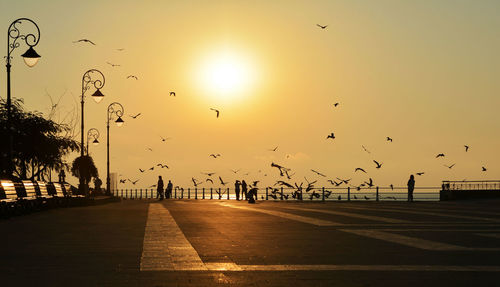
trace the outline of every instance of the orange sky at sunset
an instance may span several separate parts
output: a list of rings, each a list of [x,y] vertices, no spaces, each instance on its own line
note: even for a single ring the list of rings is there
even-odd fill
[[[235,179],[260,180],[263,188],[281,179],[278,171],[270,166],[272,161],[292,169],[292,182],[319,179],[317,186],[330,186],[326,179],[352,178],[355,186],[371,177],[376,185],[405,186],[410,173],[426,172],[417,178],[417,186],[439,186],[442,180],[499,179],[500,116],[499,110],[500,24],[498,1],[119,1],[79,1],[3,1],[0,16],[4,32],[13,20],[22,17],[32,18],[40,26],[41,38],[36,50],[43,57],[34,68],[26,67],[16,49],[12,65],[12,96],[25,99],[26,108],[48,113],[52,105],[47,93],[55,100],[61,97],[55,119],[62,121],[73,117],[77,123],[76,139],[80,142],[79,125],[81,76],[92,67],[101,70],[106,78],[103,102],[96,104],[87,93],[85,108],[85,129],[96,128],[100,131],[100,145],[89,148],[104,182],[106,173],[106,109],[111,102],[120,102],[125,108],[125,124],[121,127],[112,126],[110,131],[111,171],[123,174],[120,178],[141,179],[134,188],[144,188],[156,183],[158,175],[173,180],[174,185],[191,186],[191,176],[203,182],[206,177],[200,172],[215,172],[231,184]],[[170,168],[139,173],[139,168],[147,169],[158,163],[167,164]],[[0,72],[1,97],[5,98],[6,72]],[[92,40],[96,45],[72,42],[83,38]],[[356,167],[363,167],[369,174],[353,173]],[[7,37],[0,37],[4,56]],[[325,173],[327,178],[318,177],[311,169]],[[375,169],[374,159],[384,164],[381,169]],[[213,153],[221,153],[221,158],[208,157]],[[220,110],[219,119],[210,108]],[[79,181],[72,176],[69,181],[75,185]],[[336,139],[325,139],[333,131]],[[75,153],[66,159],[69,163],[76,157]],[[434,158],[439,153],[445,153],[445,158]],[[119,188],[132,188],[128,182]],[[463,145],[470,145],[470,150],[466,153]],[[162,143],[160,136],[171,138]],[[387,136],[394,138],[392,143],[386,141]],[[325,30],[315,24],[328,25]],[[134,74],[139,80],[126,78]],[[129,117],[140,113],[136,120]],[[114,68],[108,62],[121,65]],[[240,170],[236,175],[229,169]],[[451,169],[443,166],[457,164]],[[364,152],[363,145],[372,153]]]

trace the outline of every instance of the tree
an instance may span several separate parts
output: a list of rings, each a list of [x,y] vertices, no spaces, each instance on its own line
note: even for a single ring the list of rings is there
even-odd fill
[[[64,156],[71,152],[79,151],[79,144],[67,135],[70,127],[66,125],[57,123],[49,119],[45,119],[41,113],[25,111],[22,106],[23,101],[19,99],[13,99],[11,107],[11,133],[13,137],[13,153],[14,175],[7,174],[9,161],[7,152],[9,148],[7,114],[7,106],[4,100],[0,101],[0,149],[2,153],[0,156],[0,176],[5,177],[15,177],[23,179],[44,179],[45,173],[53,169],[58,170],[68,168],[63,160]]]
[[[86,184],[85,186],[87,186],[89,182],[90,182],[92,178],[97,178],[98,176],[98,172],[97,168],[94,163],[93,158],[87,155],[76,157],[72,164],[71,171],[72,175],[79,178],[81,176]],[[87,191],[84,192],[87,193]]]

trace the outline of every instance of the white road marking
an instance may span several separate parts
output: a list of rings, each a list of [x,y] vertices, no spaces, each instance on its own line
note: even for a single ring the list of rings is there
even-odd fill
[[[408,236],[391,233],[375,230],[367,230],[345,229],[338,229],[341,231],[367,237],[385,241],[402,245],[421,249],[425,250],[440,251],[500,251],[500,248],[474,248],[464,247],[456,245],[432,241]]]
[[[240,209],[245,210],[262,213],[279,217],[300,222],[314,225],[319,226],[342,226],[343,224],[335,222],[324,220],[314,218],[310,217],[301,216],[289,213],[277,211],[258,208],[247,207],[239,205],[234,205],[226,203],[219,203],[223,206]]]
[[[149,205],[147,221],[145,231],[140,268],[141,271],[177,270],[207,270],[207,269],[196,251],[186,238],[167,209],[162,204],[154,203]]]
[[[322,213],[328,214],[337,215],[348,217],[364,219],[389,223],[410,223],[410,221],[390,218],[377,216],[365,215],[347,212],[330,210],[318,209],[304,208],[288,206],[282,206],[282,208],[293,209],[302,211],[306,211]]]

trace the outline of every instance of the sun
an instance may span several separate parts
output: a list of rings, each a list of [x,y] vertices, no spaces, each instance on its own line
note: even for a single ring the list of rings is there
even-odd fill
[[[202,88],[215,98],[223,100],[234,100],[240,97],[247,92],[254,78],[252,66],[247,57],[232,51],[222,51],[208,56],[201,67],[200,79]]]

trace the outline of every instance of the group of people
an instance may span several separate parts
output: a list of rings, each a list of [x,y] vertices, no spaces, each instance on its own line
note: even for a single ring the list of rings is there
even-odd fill
[[[244,179],[240,182],[241,181],[237,180],[235,182],[235,188],[236,200],[240,200],[240,192],[241,194],[241,200],[248,200],[249,203],[255,203],[255,200],[257,200],[257,194],[258,188],[254,187],[249,190],[248,191],[248,186]]]
[[[164,191],[164,183],[161,176],[160,175],[157,184],[157,197],[155,197],[160,199],[158,200],[162,200],[165,198],[171,198],[172,196],[173,185],[169,179],[166,189]]]

